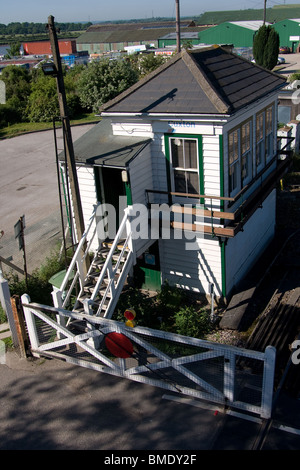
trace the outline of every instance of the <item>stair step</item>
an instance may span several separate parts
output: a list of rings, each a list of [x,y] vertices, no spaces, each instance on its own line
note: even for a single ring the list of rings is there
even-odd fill
[[[120,275],[120,274],[118,271],[114,277],[114,280],[117,281],[119,279]],[[104,278],[103,281],[106,285],[110,282],[110,279],[106,278]]]
[[[114,240],[110,240],[102,242],[102,246],[105,248],[111,248],[114,242]],[[124,247],[125,241],[126,241],[125,239],[121,239],[117,245],[117,249],[121,251]],[[126,248],[126,251],[128,251],[128,248]]]
[[[103,266],[105,262],[105,260],[103,258],[103,257],[101,258],[97,258],[93,259],[92,264],[92,266],[98,266],[96,267]]]

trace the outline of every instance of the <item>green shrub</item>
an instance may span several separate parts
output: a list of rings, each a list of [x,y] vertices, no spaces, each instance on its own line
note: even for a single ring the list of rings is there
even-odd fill
[[[20,117],[16,109],[7,104],[0,104],[0,128],[3,128],[15,123],[19,121]]]
[[[21,296],[25,293],[30,296],[31,301],[48,305],[52,305],[52,297],[51,293],[53,289],[49,281],[52,276],[65,268],[63,261],[60,261],[56,253],[46,259],[43,265],[30,276],[27,281],[27,286],[24,278],[20,280],[19,276],[13,273],[6,276],[9,285],[11,296],[16,295]]]
[[[205,309],[198,310],[191,306],[189,307],[183,307],[176,313],[174,317],[176,333],[182,335],[189,336],[197,338],[202,338],[211,331],[211,324],[209,314]]]
[[[0,303],[0,324],[5,323],[6,323],[7,319],[6,314],[4,310],[1,305]]]

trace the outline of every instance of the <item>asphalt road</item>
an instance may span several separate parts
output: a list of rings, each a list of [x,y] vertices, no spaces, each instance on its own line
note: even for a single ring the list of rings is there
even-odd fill
[[[163,390],[76,366],[54,359],[21,359],[16,352],[9,352],[0,366],[0,450],[98,450],[102,451],[97,463],[104,463],[102,459],[110,457],[114,451],[119,451],[121,456],[139,455],[141,460],[139,466],[146,464],[149,453],[158,452],[183,455],[188,452],[197,455],[197,465],[202,463],[201,451],[230,450],[252,450],[262,436],[263,450],[296,450],[300,448],[300,436],[290,431],[299,423],[300,401],[283,396],[279,402],[275,418],[289,426],[289,431],[280,429],[273,423],[266,437],[262,433],[263,427],[259,424],[216,411],[216,406],[199,402],[197,407],[167,399]],[[147,451],[144,463],[141,456],[137,451]],[[213,462],[218,463],[218,454],[213,453]],[[247,453],[247,460],[253,457]]]
[[[25,244],[28,269],[29,273],[38,267],[52,251],[57,242],[62,240],[62,228],[60,212],[54,138],[54,132],[50,131],[32,133],[0,141],[0,231],[4,231],[4,235],[0,240],[0,255],[6,258],[13,256],[12,262],[23,269],[23,256],[18,247],[18,243],[14,237],[14,226],[21,216],[25,215]],[[85,125],[72,127],[72,135],[74,141],[86,132],[93,125]],[[61,130],[57,130],[58,149],[62,150],[63,146]]]
[[[293,73],[300,72],[300,53],[293,53],[291,54],[283,54],[279,55],[285,59],[286,63],[282,66],[281,70],[276,73],[282,74],[288,76]]]

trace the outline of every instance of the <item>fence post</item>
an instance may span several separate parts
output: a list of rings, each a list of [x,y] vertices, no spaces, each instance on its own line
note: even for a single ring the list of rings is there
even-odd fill
[[[8,322],[12,336],[12,338],[14,346],[18,346],[18,337],[16,327],[14,321],[13,313],[11,304],[10,291],[8,282],[4,278],[1,269],[0,270],[0,301],[4,310],[5,310]]]
[[[58,289],[54,288],[51,294],[52,294],[53,304],[55,308],[62,308],[63,304],[62,296],[62,292]],[[65,317],[59,314],[56,315],[57,323],[60,325],[65,327],[66,326],[66,322]],[[63,336],[62,336],[60,332],[57,332],[57,335],[58,339],[62,339]]]
[[[225,399],[232,403],[233,403],[234,399],[235,399],[234,395],[235,387],[235,355],[233,352],[232,354],[224,356],[224,393]]]
[[[21,308],[20,307],[20,301],[19,296],[16,295],[11,298],[11,303],[14,320],[17,332],[19,347],[21,357],[25,358],[27,357],[26,350],[28,347],[28,341],[26,332],[25,327],[24,319]]]
[[[274,380],[275,372],[276,352],[276,348],[273,346],[267,346],[265,351],[265,355],[263,375],[262,397],[261,406],[261,417],[266,419],[270,418],[272,413],[273,397]]]
[[[24,306],[24,304],[30,304],[31,300],[28,294],[23,294],[21,298],[22,306],[23,304],[23,309],[27,326],[31,347],[33,350],[38,349],[39,345],[39,342],[36,327],[34,315],[31,311],[30,308]],[[34,352],[34,356],[40,357],[40,355]]]

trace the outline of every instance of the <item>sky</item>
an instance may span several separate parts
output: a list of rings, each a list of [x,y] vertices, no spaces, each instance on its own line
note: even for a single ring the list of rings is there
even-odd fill
[[[55,17],[55,22],[99,21],[116,20],[120,19],[125,20],[136,18],[169,17],[175,17],[175,0],[58,0],[0,0],[0,23],[7,24],[13,22],[24,22],[47,23],[49,14]],[[202,0],[180,0],[180,12],[181,16],[193,16],[202,14],[206,11],[252,9],[263,8],[264,0],[216,0],[212,3]],[[267,8],[280,4],[300,4],[300,0],[267,0]]]

